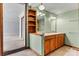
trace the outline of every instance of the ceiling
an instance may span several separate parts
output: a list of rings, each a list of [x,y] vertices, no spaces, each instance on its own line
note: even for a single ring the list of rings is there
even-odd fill
[[[77,3],[44,3],[44,5],[47,11],[57,14],[57,15],[64,12],[72,10],[79,9],[79,4]],[[32,3],[31,5],[34,7],[37,7],[41,4],[37,3]]]

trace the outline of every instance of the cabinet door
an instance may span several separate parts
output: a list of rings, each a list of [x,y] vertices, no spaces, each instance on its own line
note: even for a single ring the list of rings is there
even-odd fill
[[[48,38],[46,41],[45,39],[44,47],[44,51],[45,55],[49,53],[50,49],[50,45],[49,47],[50,43]]]
[[[60,46],[61,40],[58,34],[56,37],[56,48],[59,48]]]
[[[59,35],[59,40],[60,40],[59,44],[60,46],[64,45],[64,35],[60,34],[62,35]]]
[[[56,46],[56,39],[55,38],[51,38],[50,41],[50,51],[51,51],[55,50]]]
[[[60,34],[56,36],[56,48],[58,48],[62,46],[63,44],[64,46],[64,35],[62,34]]]
[[[60,47],[59,46],[58,34],[57,36],[56,34],[56,48]]]

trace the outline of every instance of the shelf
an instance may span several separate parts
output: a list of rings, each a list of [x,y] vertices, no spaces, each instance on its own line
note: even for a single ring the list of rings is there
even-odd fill
[[[37,26],[35,25],[27,25],[30,26]]]
[[[27,20],[30,22],[35,22],[35,20]]]
[[[31,17],[36,17],[36,15],[29,14],[28,16]]]
[[[33,21],[28,21],[29,24],[35,24],[37,22]]]
[[[34,27],[36,25],[29,25],[30,27],[33,26]]]
[[[29,11],[35,12],[37,11],[33,9],[29,9]]]
[[[29,21],[28,24],[31,25],[36,25],[36,22],[34,21]]]
[[[28,12],[28,32],[31,33],[35,33],[36,31],[36,10],[29,9]]]
[[[30,20],[27,21],[35,21],[36,20],[35,17],[31,17],[27,18]]]

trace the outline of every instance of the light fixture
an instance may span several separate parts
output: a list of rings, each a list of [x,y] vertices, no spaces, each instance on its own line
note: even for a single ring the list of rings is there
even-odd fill
[[[56,19],[56,17],[55,16],[51,16],[50,19]]]
[[[37,14],[37,16],[44,16],[45,14],[41,12],[38,11]]]
[[[43,13],[39,16],[44,16],[46,14]]]
[[[45,6],[41,3],[39,7],[39,10],[44,10],[45,8]]]

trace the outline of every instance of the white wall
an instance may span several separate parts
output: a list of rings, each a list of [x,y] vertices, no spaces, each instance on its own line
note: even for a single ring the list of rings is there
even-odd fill
[[[19,14],[21,14],[24,8],[24,5],[13,3],[5,3],[4,6],[4,35],[7,36],[19,36],[19,16],[18,18]]]
[[[62,32],[66,34],[65,40],[65,44],[77,47],[79,48],[79,10],[71,10],[73,11],[68,11],[64,13],[58,15],[57,24],[57,32]]]

